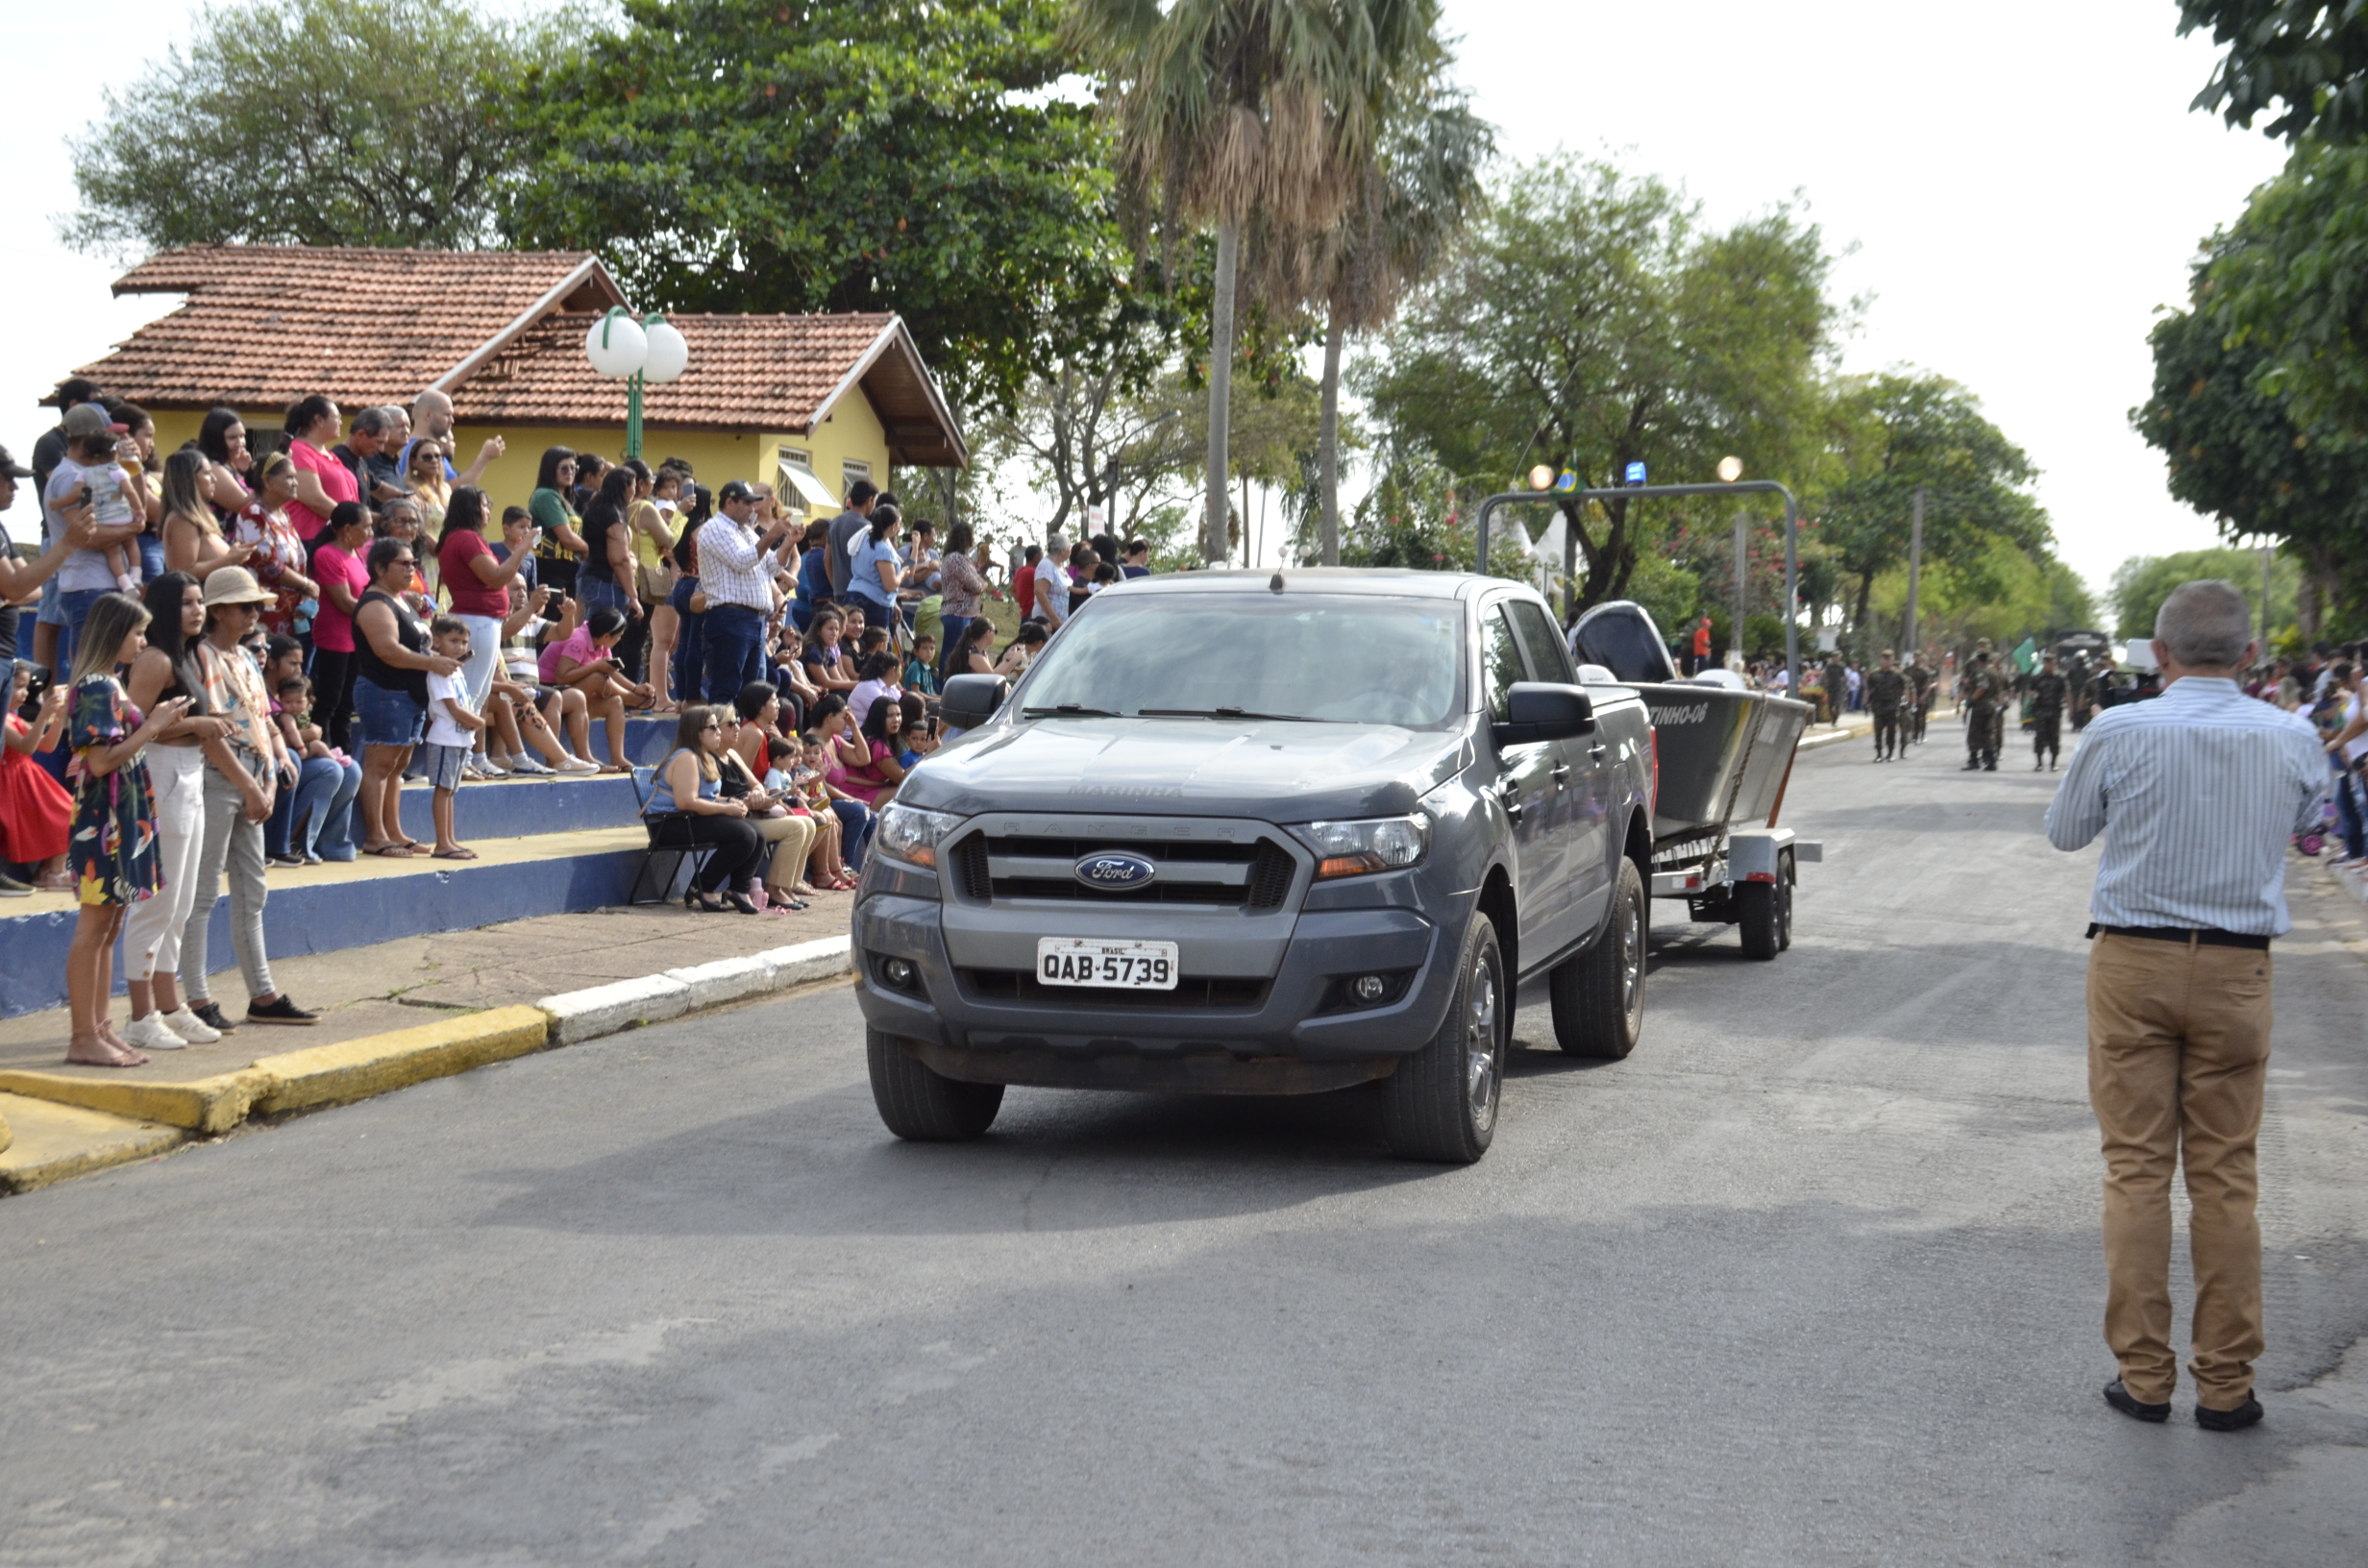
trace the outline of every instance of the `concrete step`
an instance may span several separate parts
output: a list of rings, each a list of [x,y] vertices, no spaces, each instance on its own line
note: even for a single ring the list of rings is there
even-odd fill
[[[632,780],[623,775],[558,777],[464,783],[455,794],[455,834],[461,843],[475,847],[477,841],[519,838],[633,825],[638,803]],[[426,784],[414,782],[402,787],[401,817],[406,831],[415,839],[432,843],[432,793]]]
[[[266,947],[274,958],[333,951],[409,936],[466,929],[530,917],[595,909],[625,903],[647,843],[646,832],[630,821],[629,783],[619,777],[605,782],[627,791],[621,825],[476,842],[474,862],[364,857],[354,863],[270,870],[264,919]],[[0,904],[0,947],[9,957],[0,969],[0,1017],[65,1005],[64,958],[80,915],[69,895],[50,894]],[[234,968],[227,891],[216,899],[210,925],[208,956],[216,972]],[[479,784],[459,794],[505,792],[513,786]],[[115,991],[122,993],[123,957],[117,950]],[[536,787],[514,786],[522,796]]]
[[[630,763],[645,766],[656,764],[671,749],[679,720],[677,714],[654,716],[629,716],[627,723],[627,749]],[[605,725],[596,720],[590,726],[591,759],[603,762],[609,761]]]

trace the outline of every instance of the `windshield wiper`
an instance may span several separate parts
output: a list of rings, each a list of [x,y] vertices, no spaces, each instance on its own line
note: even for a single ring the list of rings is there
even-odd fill
[[[1023,709],[1023,718],[1035,718],[1047,716],[1110,718],[1126,717],[1121,713],[1071,703],[1063,703],[1046,707],[1027,707]]]
[[[1166,708],[1146,708],[1138,710],[1139,717],[1184,717],[1216,719],[1320,723],[1336,722],[1329,720],[1303,716],[1258,712],[1231,706],[1221,706],[1208,709]]]

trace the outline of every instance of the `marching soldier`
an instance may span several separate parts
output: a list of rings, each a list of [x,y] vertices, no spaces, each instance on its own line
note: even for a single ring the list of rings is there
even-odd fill
[[[2084,728],[2093,709],[2092,689],[2093,674],[2084,650],[2076,650],[2066,674],[2073,727],[2077,730]]]
[[[2045,754],[2047,771],[2056,771],[2060,747],[2061,722],[2070,686],[2065,676],[2059,673],[2056,655],[2051,651],[2044,655],[2039,671],[2018,680],[2018,688],[2031,698],[2035,752],[2034,771],[2039,771],[2041,754]]]
[[[1962,679],[1962,710],[1965,716],[1968,755],[1963,771],[1996,771],[2002,738],[2001,708],[2004,686],[1992,665],[1988,650],[1977,650]]]
[[[1839,652],[1830,653],[1821,673],[1821,682],[1830,723],[1838,726],[1842,723],[1847,698],[1847,671]]]
[[[1905,739],[1910,743],[1920,744],[1925,740],[1926,722],[1933,702],[1937,676],[1936,673],[1922,664],[1919,651],[1911,655],[1911,661],[1903,673],[1906,679],[1909,706],[1904,724]]]
[[[1893,760],[1900,750],[1901,708],[1908,690],[1907,678],[1895,666],[1895,655],[1887,649],[1880,656],[1879,668],[1867,675],[1865,686],[1866,701],[1872,717],[1876,762]]]

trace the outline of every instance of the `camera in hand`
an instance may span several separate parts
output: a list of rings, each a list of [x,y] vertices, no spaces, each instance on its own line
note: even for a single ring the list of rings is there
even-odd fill
[[[540,618],[547,623],[555,624],[563,620],[567,601],[565,596],[555,594],[546,603],[540,612]]]

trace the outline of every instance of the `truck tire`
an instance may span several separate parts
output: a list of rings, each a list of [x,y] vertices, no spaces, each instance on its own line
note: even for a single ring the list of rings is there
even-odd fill
[[[1615,1060],[1627,1058],[1640,1040],[1643,1018],[1644,975],[1648,908],[1642,880],[1633,862],[1622,856],[1604,932],[1590,948],[1565,961],[1550,973],[1549,991],[1556,1040],[1564,1054],[1584,1058]]]
[[[867,1029],[867,1051],[871,1084],[878,1113],[887,1129],[900,1139],[933,1141],[973,1140],[986,1132],[998,1115],[1005,1085],[976,1084],[946,1078],[904,1052],[899,1038]]]
[[[1474,912],[1461,946],[1454,992],[1438,1034],[1381,1083],[1384,1132],[1393,1152],[1404,1159],[1468,1164],[1479,1160],[1491,1144],[1499,1103],[1511,1009],[1499,944],[1488,916]]]
[[[1742,945],[1746,956],[1761,961],[1772,960],[1790,945],[1793,892],[1793,861],[1789,850],[1781,852],[1774,883],[1741,883],[1734,891]]]

